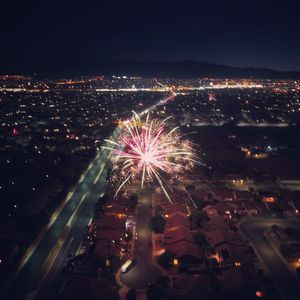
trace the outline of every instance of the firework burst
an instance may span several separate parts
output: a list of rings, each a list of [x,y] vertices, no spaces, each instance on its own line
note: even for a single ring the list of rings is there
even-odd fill
[[[171,190],[170,184],[180,176],[193,168],[195,164],[200,164],[200,159],[195,153],[195,147],[189,140],[183,139],[177,128],[168,129],[166,122],[168,119],[161,121],[157,119],[150,119],[148,114],[143,122],[137,113],[133,113],[132,119],[123,122],[123,129],[118,141],[106,140],[109,146],[102,147],[111,150],[111,156],[113,163],[112,180],[118,185],[116,195],[127,183],[140,181],[142,188],[146,186],[154,186],[158,187],[163,191],[167,198],[171,201],[168,191]]]

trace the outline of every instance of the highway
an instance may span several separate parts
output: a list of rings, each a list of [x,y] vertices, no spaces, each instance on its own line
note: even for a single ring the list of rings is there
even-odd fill
[[[85,236],[86,228],[91,218],[94,204],[104,191],[106,175],[106,163],[109,161],[110,151],[102,149],[98,154],[93,162],[89,166],[86,172],[83,173],[78,184],[72,193],[70,193],[64,205],[53,214],[53,218],[48,225],[47,230],[41,234],[37,244],[33,247],[10,283],[7,289],[1,292],[0,298],[4,300],[39,299],[55,299],[61,288],[63,283],[63,278],[61,274],[61,270],[67,261],[67,257],[70,253],[74,255],[80,246]],[[155,104],[140,113],[141,117],[164,103],[173,99],[177,95],[172,94],[160,100]],[[117,128],[109,139],[114,140],[120,134]],[[148,272],[152,273],[152,267],[150,263]],[[146,201],[151,201],[151,195],[150,198],[145,197]],[[145,209],[143,215],[150,212]],[[155,277],[158,270],[154,270]]]
[[[2,299],[13,300],[25,299],[27,294],[29,299],[33,299],[37,289],[46,282],[50,282],[49,279],[45,280],[45,276],[51,276],[55,277],[61,267],[65,262],[65,255],[76,251],[83,240],[86,228],[91,216],[93,205],[104,189],[104,181],[106,176],[105,167],[110,154],[108,150],[102,150],[90,165],[86,174],[81,176],[79,183],[70,198],[59,212],[52,224],[41,238],[37,246],[31,254],[15,277],[10,285],[2,297]],[[63,243],[62,251],[56,259],[61,263],[55,264],[55,270],[50,267],[51,271],[46,274],[43,270],[45,262],[49,256],[57,254],[53,252],[56,243],[66,228],[70,230],[65,243]],[[116,129],[111,137],[112,139],[116,138],[119,129]]]
[[[272,225],[276,225],[284,227],[296,227],[300,228],[300,219],[284,219],[262,218],[251,218],[241,223],[240,226],[241,230],[247,235],[253,244],[258,255],[269,270],[276,284],[280,290],[285,300],[294,300],[299,299],[299,295],[300,285],[296,278],[290,272],[285,264],[280,257],[276,252],[268,240],[264,237],[264,233],[268,228],[269,230]]]
[[[135,241],[133,256],[137,261],[136,265],[130,270],[124,274],[120,274],[120,279],[122,283],[128,287],[133,288],[137,290],[143,290],[147,288],[148,284],[158,278],[162,274],[159,268],[153,265],[152,260],[152,246],[150,246],[152,242],[152,233],[149,227],[150,219],[152,215],[152,189],[145,189],[139,193],[140,208],[138,206],[137,217],[137,222],[136,226],[138,235],[138,240]]]
[[[88,201],[84,201],[79,207],[73,218],[69,235],[65,241],[61,250],[58,256],[55,260],[52,267],[43,281],[39,286],[37,294],[35,299],[44,299],[42,300],[51,299],[55,299],[58,293],[61,289],[64,281],[64,278],[62,274],[62,270],[64,266],[68,260],[68,255],[74,255],[79,248],[83,241],[86,233],[86,226],[88,225],[93,213],[93,207],[99,196],[103,191],[105,187],[105,180],[106,172],[102,172],[103,176],[100,177],[95,185],[93,185],[87,194]]]

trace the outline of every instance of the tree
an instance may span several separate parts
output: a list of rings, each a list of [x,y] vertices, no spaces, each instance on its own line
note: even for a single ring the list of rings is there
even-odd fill
[[[138,201],[138,195],[134,193],[135,194],[131,194],[127,202],[127,208],[132,211],[134,211],[137,205]]]
[[[156,205],[155,208],[155,215],[162,215],[163,213],[163,209],[160,205]]]
[[[157,260],[160,265],[166,269],[168,269],[172,267],[173,265],[173,260],[176,256],[173,252],[169,251],[165,251],[165,252],[157,257]]]
[[[159,277],[156,281],[157,282],[155,282],[158,287],[164,291],[165,291],[170,288],[170,280],[168,276],[165,276],[163,275]]]
[[[149,286],[147,290],[147,299],[152,300],[158,300],[162,299],[163,295],[162,290],[158,287],[157,286],[155,283],[151,283],[150,285],[149,283]]]
[[[205,207],[208,203],[202,198],[195,198],[194,201],[197,205],[198,209],[200,210]]]
[[[137,300],[137,294],[135,289],[131,288],[127,293],[126,296],[126,300]]]
[[[218,279],[213,273],[209,278],[209,282],[211,289],[215,292],[220,290],[220,284]]]
[[[204,234],[200,232],[197,232],[194,236],[194,242],[200,245],[200,246],[205,248],[206,246],[207,248],[209,244],[206,239]]]
[[[198,211],[196,212],[191,215],[191,219],[194,227],[201,227],[202,223],[208,220],[208,217],[204,211]]]
[[[156,215],[158,216],[154,216],[150,219],[150,223],[149,225],[151,230],[156,233],[163,233],[166,222],[166,220],[160,215]]]
[[[195,191],[195,186],[191,184],[187,184],[189,185],[186,185],[186,190],[189,191]]]

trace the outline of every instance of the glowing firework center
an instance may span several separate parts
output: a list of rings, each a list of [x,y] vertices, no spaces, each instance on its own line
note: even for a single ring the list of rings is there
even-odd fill
[[[172,182],[180,176],[193,168],[195,164],[199,164],[201,159],[196,155],[193,144],[188,140],[183,139],[178,130],[178,127],[169,129],[166,123],[168,119],[162,121],[157,119],[150,119],[148,114],[144,121],[140,119],[138,114],[134,113],[132,119],[123,122],[122,131],[118,141],[105,140],[112,146],[102,147],[112,151],[112,157],[113,167],[111,179],[117,186],[116,195],[128,183],[139,181],[142,188],[146,186],[155,186],[162,190],[168,199],[171,201],[168,191],[170,191]]]

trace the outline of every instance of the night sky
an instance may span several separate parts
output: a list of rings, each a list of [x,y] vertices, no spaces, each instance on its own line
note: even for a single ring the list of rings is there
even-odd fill
[[[165,60],[169,61],[189,59],[234,66],[266,67],[281,70],[300,70],[300,34],[299,1],[271,1],[267,0],[241,1],[191,1],[187,0],[177,1],[162,0],[158,1],[100,1],[42,1],[20,1],[10,0],[5,4],[1,3],[0,16],[0,31],[1,35],[0,64],[12,71],[17,70],[20,65],[33,67],[63,59],[79,59],[93,61],[113,61],[123,59],[146,60]]]

